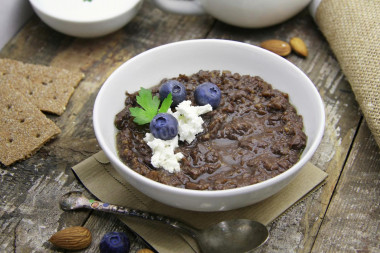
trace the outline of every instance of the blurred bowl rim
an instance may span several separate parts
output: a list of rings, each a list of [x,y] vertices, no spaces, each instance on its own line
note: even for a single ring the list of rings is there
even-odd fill
[[[116,12],[111,15],[104,16],[100,15],[99,16],[95,18],[85,19],[79,19],[72,17],[64,15],[61,15],[61,13],[57,13],[43,5],[40,0],[29,0],[29,1],[34,9],[35,8],[40,12],[50,17],[61,21],[81,24],[85,24],[103,22],[117,18],[123,15],[127,12],[132,9],[143,0],[136,0],[120,1],[120,3],[124,3],[119,6],[125,6],[125,8],[121,8]],[[125,3],[128,3],[128,5],[125,5]],[[49,1],[53,1],[55,0],[51,0]],[[84,0],[79,0],[82,1]]]

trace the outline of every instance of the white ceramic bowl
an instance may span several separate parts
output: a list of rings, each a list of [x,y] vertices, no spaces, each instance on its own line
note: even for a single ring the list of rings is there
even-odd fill
[[[281,190],[296,176],[304,164],[310,159],[320,142],[324,129],[325,117],[323,103],[317,90],[308,77],[299,69],[287,60],[264,49],[248,44],[233,41],[209,39],[205,40],[193,40],[178,42],[157,47],[140,54],[129,60],[112,73],[103,85],[98,94],[94,106],[93,119],[95,134],[100,145],[114,167],[128,182],[143,193],[160,202],[179,208],[197,211],[216,211],[229,210],[249,205],[265,199]],[[228,70],[242,74],[258,75],[278,89],[289,94],[291,102],[303,117],[306,134],[308,138],[306,147],[301,158],[295,165],[285,172],[271,179],[249,186],[227,190],[205,191],[182,189],[162,184],[149,179],[137,173],[125,165],[118,157],[115,142],[117,130],[114,125],[115,115],[124,108],[125,91],[132,92],[138,91],[142,87],[148,88],[159,83],[165,77],[176,77],[180,74],[190,75],[200,70]]]
[[[48,25],[54,29],[65,34],[77,37],[89,38],[102,36],[113,32],[119,29],[128,23],[137,13],[142,4],[143,0],[128,0],[124,1],[116,0],[35,0],[29,0],[36,14]]]
[[[283,22],[297,14],[309,4],[310,0],[190,0],[186,1],[172,0],[153,0],[157,7],[165,11],[173,13],[190,15],[207,13],[219,20],[228,24],[241,27],[250,28],[260,28],[274,25]]]

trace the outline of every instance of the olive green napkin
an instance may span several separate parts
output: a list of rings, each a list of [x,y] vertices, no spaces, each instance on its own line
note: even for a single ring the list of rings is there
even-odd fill
[[[306,164],[302,169],[298,176],[286,187],[275,195],[259,203],[246,207],[234,210],[222,212],[202,212],[188,211],[171,207],[160,203],[148,197],[135,189],[124,180],[111,165],[104,153],[100,151],[72,168],[79,179],[88,190],[101,201],[156,213],[176,218],[196,227],[201,229],[220,221],[236,218],[245,218],[259,221],[267,225],[288,209],[291,206],[302,199],[311,191],[322,184],[327,174],[310,163]],[[143,238],[159,252],[179,252],[183,253],[192,252],[198,252],[197,246],[192,239],[184,235],[175,234],[172,229],[156,223],[147,223],[140,219],[118,216],[124,223]]]
[[[380,146],[380,42],[380,0],[321,0],[317,8],[315,15],[315,20],[328,42],[350,84],[371,131],[378,145]]]

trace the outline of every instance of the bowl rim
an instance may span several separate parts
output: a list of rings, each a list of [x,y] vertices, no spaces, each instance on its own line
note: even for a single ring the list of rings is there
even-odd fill
[[[318,147],[323,137],[325,124],[325,113],[323,101],[316,87],[306,74],[295,65],[284,58],[269,51],[254,45],[243,42],[223,39],[192,39],[182,41],[174,42],[158,46],[147,50],[131,58],[118,67],[106,80],[99,91],[95,100],[93,111],[93,123],[95,134],[101,148],[109,159],[111,163],[122,169],[131,176],[139,179],[157,189],[158,188],[164,192],[170,192],[176,194],[187,195],[204,198],[211,197],[225,197],[239,195],[256,190],[260,190],[276,184],[299,172],[302,167],[308,162]],[[308,82],[310,87],[318,102],[319,115],[320,121],[315,139],[307,152],[303,154],[296,164],[284,172],[274,177],[258,183],[231,189],[219,190],[199,190],[180,188],[164,184],[150,179],[142,175],[130,168],[122,162],[118,155],[113,153],[104,141],[100,128],[100,121],[97,120],[98,109],[100,105],[100,99],[106,88],[108,83],[112,82],[113,78],[128,65],[132,63],[137,59],[146,55],[153,51],[160,50],[173,46],[183,44],[194,44],[210,43],[220,43],[229,44],[233,46],[245,47],[261,51],[265,54],[269,54],[288,65]]]
[[[125,6],[128,8],[121,8],[116,12],[111,15],[107,16],[100,16],[95,18],[85,19],[78,19],[73,17],[69,17],[65,15],[58,14],[52,10],[43,6],[40,1],[41,0],[29,0],[29,1],[33,8],[34,8],[45,15],[60,21],[75,23],[82,24],[94,23],[101,22],[105,22],[119,17],[131,10],[138,4],[144,0],[128,0],[128,5]]]

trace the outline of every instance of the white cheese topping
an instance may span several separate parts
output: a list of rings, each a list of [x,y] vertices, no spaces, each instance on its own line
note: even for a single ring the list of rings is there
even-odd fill
[[[203,106],[191,106],[191,101],[187,100],[180,103],[176,108],[176,112],[173,113],[170,109],[166,112],[171,114],[178,120],[178,132],[181,141],[186,141],[190,143],[195,139],[197,134],[203,131],[202,125],[204,121],[199,115],[212,111],[212,107],[208,104]],[[144,140],[152,150],[151,164],[156,168],[162,168],[172,173],[175,172],[180,171],[180,166],[179,161],[184,157],[182,153],[174,153],[174,149],[178,147],[178,135],[174,138],[170,140],[163,140],[156,138],[150,133],[146,133]]]
[[[202,106],[191,106],[191,101],[185,100],[179,104],[176,108],[176,112],[171,114],[177,119],[179,125],[178,127],[178,131],[181,141],[185,141],[190,144],[196,137],[197,134],[203,131],[202,125],[204,121],[200,116],[205,113],[212,111],[212,106],[209,104]],[[170,113],[172,112],[167,112]]]
[[[175,147],[178,147],[178,136],[170,140],[163,140],[156,138],[150,133],[146,133],[144,140],[151,149],[153,154],[151,158],[151,162],[154,167],[159,168],[163,168],[171,173],[175,172],[180,171],[180,166],[179,162],[183,157],[183,153],[178,153],[174,154]]]

